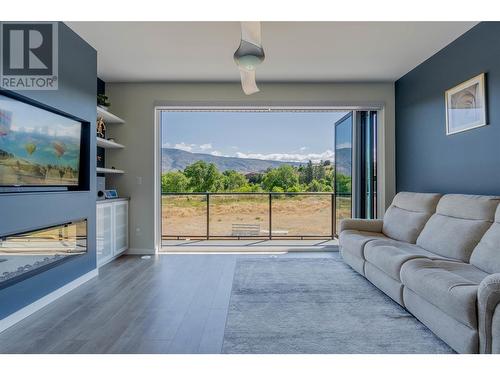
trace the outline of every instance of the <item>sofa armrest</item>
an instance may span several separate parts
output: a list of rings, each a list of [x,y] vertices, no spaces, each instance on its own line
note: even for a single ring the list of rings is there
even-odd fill
[[[500,273],[496,273],[488,276],[480,283],[478,291],[478,325],[480,337],[480,342],[479,353],[492,353],[492,342],[500,340],[500,332],[493,332],[493,319],[496,309],[498,308],[500,314]]]
[[[382,233],[383,220],[379,219],[343,219],[340,223],[340,232],[347,230],[355,230]]]

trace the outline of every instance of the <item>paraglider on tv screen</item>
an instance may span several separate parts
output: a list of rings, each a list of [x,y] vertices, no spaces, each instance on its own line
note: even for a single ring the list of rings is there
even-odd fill
[[[48,187],[69,188],[79,186],[80,173],[82,130],[82,123],[71,118],[5,95],[0,95],[0,187]]]

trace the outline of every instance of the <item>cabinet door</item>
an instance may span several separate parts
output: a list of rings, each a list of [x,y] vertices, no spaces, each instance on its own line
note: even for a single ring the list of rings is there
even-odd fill
[[[128,202],[126,201],[114,202],[114,237],[115,241],[114,246],[114,255],[121,253],[128,248]]]
[[[111,204],[98,204],[96,210],[97,226],[96,230],[97,250],[97,264],[100,265],[110,259],[113,255],[113,212]]]

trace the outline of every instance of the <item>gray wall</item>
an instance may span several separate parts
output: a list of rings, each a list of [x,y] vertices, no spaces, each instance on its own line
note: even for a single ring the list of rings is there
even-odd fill
[[[490,194],[500,195],[500,108],[498,104],[500,100],[500,22],[482,22],[396,82],[396,135],[397,191],[411,191],[453,193]],[[445,110],[444,91],[481,73],[486,72],[486,83],[489,125],[446,137],[445,124]]]
[[[96,115],[96,51],[65,25],[59,24],[59,89],[55,91],[22,91],[17,93],[90,122],[91,130],[90,181],[91,191],[75,192],[34,193],[16,194],[0,194],[0,235],[15,232],[20,232],[83,218],[88,218],[88,254],[65,262],[49,270],[4,289],[0,290],[0,319],[31,303],[95,268],[96,264],[95,241],[95,153],[96,147],[94,134]]]
[[[184,105],[195,104],[258,105],[289,104],[343,106],[364,106],[372,104],[384,106],[382,120],[383,124],[382,139],[388,146],[383,148],[386,168],[381,174],[380,182],[385,185],[386,196],[382,198],[385,206],[391,201],[395,190],[394,167],[394,83],[337,84],[262,84],[260,93],[248,97],[244,95],[238,83],[216,84],[122,83],[106,83],[106,90],[112,105],[110,110],[126,120],[126,125],[108,127],[109,132],[117,141],[126,145],[126,149],[107,154],[107,166],[126,169],[126,175],[109,179],[109,185],[118,188],[120,194],[130,196],[130,240],[131,252],[143,253],[152,252],[154,248],[154,111],[155,105]],[[139,186],[137,177],[142,177],[142,184]]]

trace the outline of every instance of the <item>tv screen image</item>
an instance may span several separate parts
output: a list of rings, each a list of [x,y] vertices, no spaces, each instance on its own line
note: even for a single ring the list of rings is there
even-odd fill
[[[79,182],[80,154],[82,124],[72,119],[0,94],[0,186],[77,186]]]

